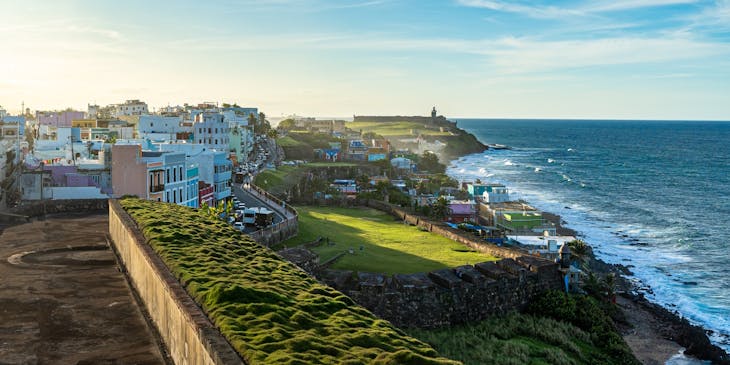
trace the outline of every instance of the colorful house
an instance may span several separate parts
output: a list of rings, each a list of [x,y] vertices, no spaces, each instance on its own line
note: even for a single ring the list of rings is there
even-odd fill
[[[449,203],[449,213],[448,220],[454,223],[471,222],[477,222],[477,215],[476,204],[472,201],[462,201],[454,200]]]

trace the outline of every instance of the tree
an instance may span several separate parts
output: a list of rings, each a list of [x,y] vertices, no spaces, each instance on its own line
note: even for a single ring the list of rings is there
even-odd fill
[[[291,118],[288,118],[283,120],[278,124],[277,129],[284,130],[289,130],[294,129],[295,125],[295,121]]]
[[[469,193],[465,190],[461,189],[462,190],[458,190],[455,194],[455,199],[460,200],[469,200],[470,198],[470,197]]]
[[[435,153],[429,151],[425,151],[420,157],[418,165],[420,171],[427,171],[433,173],[441,173],[445,172],[445,166],[439,162],[438,157]]]
[[[355,181],[360,190],[362,191],[367,189],[370,188],[370,178],[367,174],[363,174],[357,177],[356,177]]]
[[[432,205],[431,212],[432,217],[441,220],[445,219],[450,213],[450,209],[448,205],[448,201],[443,197],[439,197],[437,201]]]
[[[28,147],[31,152],[34,150],[34,141],[35,141],[33,128],[32,127],[30,128],[26,128],[25,133],[25,138],[28,144]]]
[[[267,133],[267,136],[274,139],[278,137],[278,133],[276,129],[269,129]]]
[[[254,132],[258,134],[266,134],[271,128],[270,123],[266,120],[266,116],[263,112],[259,112],[258,118],[255,125],[254,126]]]

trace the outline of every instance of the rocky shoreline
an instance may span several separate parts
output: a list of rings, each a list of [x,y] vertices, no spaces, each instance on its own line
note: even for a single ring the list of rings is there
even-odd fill
[[[714,364],[730,365],[730,356],[726,351],[712,343],[707,335],[710,331],[699,326],[694,325],[676,311],[672,311],[648,300],[639,290],[635,283],[628,278],[632,274],[629,268],[623,265],[609,264],[595,257],[593,251],[589,248],[585,261],[589,270],[598,275],[603,276],[612,273],[616,276],[616,290],[619,295],[617,303],[624,315],[614,319],[619,329],[639,360],[646,364],[663,364],[679,351],[684,350],[684,354],[702,360],[710,361]],[[559,234],[566,235],[579,236],[578,232],[563,226],[567,223],[563,221],[559,215],[543,212],[543,216],[549,221],[555,224]],[[676,344],[674,348],[663,342],[663,340]]]

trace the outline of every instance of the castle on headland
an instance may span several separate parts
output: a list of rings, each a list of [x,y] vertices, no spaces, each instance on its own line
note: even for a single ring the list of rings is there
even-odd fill
[[[430,116],[363,116],[353,115],[353,122],[377,122],[384,123],[409,122],[447,127],[457,128],[457,123],[447,119],[442,115],[438,115],[435,105],[431,111]]]

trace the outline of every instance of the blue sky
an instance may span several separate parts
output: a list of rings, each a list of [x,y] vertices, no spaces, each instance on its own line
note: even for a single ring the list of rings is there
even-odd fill
[[[560,1],[499,1],[477,0],[420,1],[381,0],[165,1],[0,1],[0,105],[15,112],[23,100],[32,109],[85,108],[87,103],[109,104],[136,97],[147,101],[152,107],[206,101],[234,102],[259,107],[269,115],[349,116],[355,114],[426,114],[433,105],[449,117],[507,117],[657,119],[730,119],[730,0],[712,1],[674,0]]]

